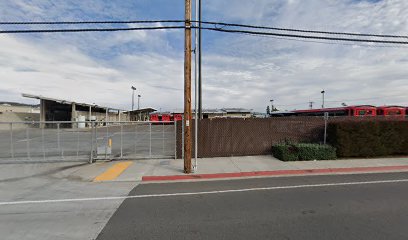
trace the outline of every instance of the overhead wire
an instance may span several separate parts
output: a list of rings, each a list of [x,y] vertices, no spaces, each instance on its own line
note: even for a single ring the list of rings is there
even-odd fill
[[[306,39],[329,40],[336,41],[359,42],[376,43],[391,44],[408,45],[408,41],[400,41],[382,40],[370,39],[348,38],[335,37],[317,36],[308,35],[288,34],[269,32],[249,31],[245,30],[227,29],[212,27],[201,27],[201,29],[220,32],[233,33],[254,35],[265,36],[272,36],[289,38]],[[103,32],[124,31],[147,30],[179,29],[184,29],[186,26],[156,26],[152,27],[143,27],[121,28],[94,28],[62,29],[40,29],[6,30],[0,30],[0,34],[30,33],[46,33],[69,32]],[[195,26],[191,26],[191,28],[199,28]]]
[[[267,37],[279,39],[328,44],[338,44],[358,46],[379,47],[402,47],[397,45],[408,45],[408,41],[392,40],[386,40],[390,38],[394,39],[399,38],[408,39],[408,36],[402,35],[378,34],[343,32],[308,30],[293,28],[283,28],[263,26],[207,21],[189,21],[192,22],[198,22],[207,25],[214,25],[214,27],[205,26],[200,28],[196,26],[191,26],[191,28],[197,28],[211,31]],[[56,29],[22,29],[0,30],[0,34],[29,33],[86,32],[103,32],[126,31],[149,30],[184,29],[184,25],[176,26],[152,26],[113,28],[78,28]],[[26,22],[18,21],[0,22],[0,25],[74,25],[97,24],[141,24],[164,23],[185,23],[185,20],[133,20],[125,21],[120,20],[116,21],[38,21]],[[343,42],[373,43],[373,45],[350,44]],[[321,36],[324,35],[341,35],[350,37],[339,37]],[[253,29],[272,30],[270,31],[264,31],[242,30],[243,29]],[[307,35],[303,34],[299,34],[281,33],[283,32],[309,33]],[[384,38],[382,39],[368,39],[359,37]],[[228,27],[241,28],[241,29],[227,29]],[[301,104],[289,104],[284,106],[292,106]],[[379,43],[386,44],[395,44],[393,45],[378,45]],[[330,102],[342,102],[340,101],[327,101]],[[335,42],[324,42],[327,41],[337,41]],[[324,41],[314,41],[316,40],[326,40]],[[355,38],[350,38],[351,35]]]
[[[174,29],[183,29],[186,27],[182,26],[159,26],[155,27],[143,27],[121,28],[89,28],[67,29],[38,29],[10,30],[0,30],[0,34],[4,34],[25,33],[56,33],[61,32],[59,33],[68,32],[107,32],[122,31],[126,31],[147,30],[153,30]]]
[[[210,21],[198,21],[192,20],[189,22],[196,23],[234,27],[250,28],[280,31],[300,32],[305,33],[325,34],[336,35],[362,36],[367,37],[397,38],[407,38],[408,40],[408,35],[375,34],[364,33],[346,32],[322,31],[318,30],[312,30],[292,28],[282,28],[276,27],[262,26],[243,24],[230,23]],[[184,23],[186,20],[112,20],[108,21],[104,20],[102,21],[33,21],[29,22],[25,21],[12,21],[0,22],[0,25],[67,25],[90,24],[121,24],[144,23]]]
[[[284,31],[296,32],[309,33],[321,34],[338,35],[360,36],[367,37],[371,37],[392,38],[407,38],[408,40],[408,36],[404,35],[400,35],[378,34],[370,34],[362,33],[340,32],[326,31],[308,30],[304,29],[286,28],[271,27],[265,26],[248,25],[244,24],[227,23],[221,22],[201,21],[201,23],[214,25],[218,25],[236,27],[248,28],[261,29],[269,30]]]
[[[293,38],[283,37],[273,36],[257,35],[257,37],[269,38],[276,39],[293,41],[309,43],[314,43],[330,45],[337,45],[352,46],[367,47],[376,48],[380,47],[385,48],[408,48],[408,46],[392,45],[393,44],[388,45],[370,44],[351,43],[336,41],[322,41],[312,40]],[[253,36],[255,35],[249,34],[242,33],[245,35]]]
[[[308,35],[290,34],[270,32],[250,31],[246,30],[228,29],[224,29],[213,27],[202,27],[201,29],[220,32],[233,33],[243,34],[258,35],[272,36],[283,37],[297,38],[304,39],[308,39],[329,40],[336,41],[359,42],[377,43],[392,44],[407,44],[408,46],[408,41],[398,41],[384,40],[368,39],[352,38],[334,37],[318,36]],[[196,28],[194,25],[192,28]]]
[[[117,21],[114,20],[110,21],[34,21],[30,22],[20,21],[16,21],[0,22],[0,25],[73,25],[92,24],[122,24],[143,23],[183,23],[186,21],[184,20],[119,20]]]

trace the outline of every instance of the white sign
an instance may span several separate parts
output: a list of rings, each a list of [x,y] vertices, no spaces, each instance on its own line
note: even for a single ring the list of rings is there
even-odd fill
[[[189,125],[190,127],[189,120],[186,120],[186,124],[187,128]]]

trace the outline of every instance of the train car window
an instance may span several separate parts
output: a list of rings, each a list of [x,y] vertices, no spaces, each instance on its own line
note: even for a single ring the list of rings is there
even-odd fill
[[[388,115],[401,115],[401,111],[397,110],[390,110],[388,113]]]
[[[364,110],[358,110],[358,115],[361,116],[366,115],[366,111]]]

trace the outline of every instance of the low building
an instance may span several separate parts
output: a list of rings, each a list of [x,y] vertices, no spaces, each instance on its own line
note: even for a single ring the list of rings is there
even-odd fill
[[[40,113],[40,109],[39,105],[32,105],[19,103],[11,102],[3,102],[1,103],[0,104],[0,112],[3,113],[12,113],[10,112],[17,113],[35,113],[39,114]]]
[[[227,118],[251,118],[253,117],[253,113],[252,109],[236,108],[222,108],[221,110],[225,112]]]
[[[130,121],[149,121],[150,119],[150,114],[158,110],[154,109],[155,108],[144,108],[142,109],[141,109],[125,112],[129,117]]]
[[[202,113],[203,119],[205,119],[210,118],[208,119],[217,118],[224,118],[226,117],[226,113],[220,109],[203,109]]]
[[[40,100],[40,121],[92,121],[99,122],[106,125],[106,123],[114,121],[129,121],[129,115],[124,113],[124,111],[119,109],[100,106],[93,104],[80,103],[76,102],[59,99],[44,97],[39,95],[23,94],[21,95],[24,97]],[[75,126],[74,124],[69,126]]]
[[[0,130],[4,130],[13,128],[14,129],[26,128],[28,126],[23,122],[39,121],[40,114],[39,107],[40,106],[17,103],[9,102],[0,103]],[[10,123],[16,123],[11,126],[10,127]]]
[[[239,108],[223,108],[219,109],[204,109],[202,114],[204,119],[209,118],[252,118],[253,116],[253,111],[249,109]]]

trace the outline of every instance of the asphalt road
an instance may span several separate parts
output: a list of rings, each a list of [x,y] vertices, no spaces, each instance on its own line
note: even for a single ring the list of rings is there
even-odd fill
[[[96,183],[83,180],[75,174],[78,170],[85,173],[81,176],[92,176],[92,168],[87,163],[63,163],[4,164],[0,167],[0,240],[77,240],[88,240],[95,239],[112,215],[121,204],[123,200],[98,201],[77,201],[55,202],[31,204],[3,205],[1,203],[29,200],[41,200],[87,198],[127,195],[138,182],[124,182]]]
[[[92,144],[92,132],[88,129],[62,129],[48,128],[44,129],[36,128],[30,128],[26,129],[14,129],[11,136],[10,130],[0,130],[0,162],[5,161],[21,160],[33,162],[40,161],[77,160],[87,161],[89,160]],[[97,127],[96,139],[93,140],[96,145],[104,148],[108,141],[107,139],[112,139],[112,156],[119,157],[121,153],[124,157],[133,158],[164,157],[174,156],[175,142],[174,125],[151,125],[151,132],[149,124],[137,124],[133,125],[125,125],[121,126]],[[104,153],[101,157],[105,157]]]
[[[144,184],[134,187],[129,196],[144,195],[144,197],[125,200],[114,214],[97,238],[98,240],[111,239],[259,239],[308,239],[312,240],[343,239],[364,239],[377,240],[408,239],[408,181],[408,173],[388,173],[386,174],[371,174],[293,177],[265,178],[237,180],[181,183]],[[192,193],[207,192],[193,195],[153,195],[156,194]],[[231,192],[222,192],[226,190],[239,190]],[[371,181],[388,181],[374,183]]]

